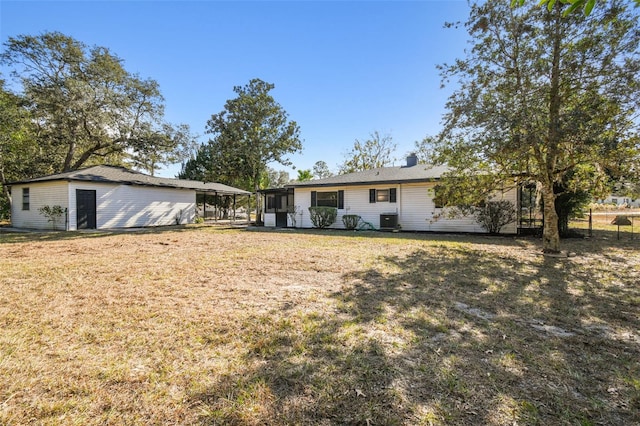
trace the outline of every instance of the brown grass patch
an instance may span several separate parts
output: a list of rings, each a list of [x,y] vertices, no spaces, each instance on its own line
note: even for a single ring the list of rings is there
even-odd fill
[[[611,234],[599,233],[594,239],[564,241],[565,249],[577,254],[564,260],[540,256],[539,240],[499,237],[299,231],[249,231],[193,227],[136,233],[60,233],[0,235],[0,424],[410,424],[541,424],[640,424],[640,255],[638,240],[616,240]]]

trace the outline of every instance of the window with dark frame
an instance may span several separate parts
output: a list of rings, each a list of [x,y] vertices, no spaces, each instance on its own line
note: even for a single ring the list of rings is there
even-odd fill
[[[275,211],[276,205],[276,198],[274,194],[268,194],[267,197],[267,212],[271,212]]]
[[[311,207],[333,207],[339,209],[344,209],[344,190],[340,190],[336,191],[311,191]]]
[[[22,191],[22,210],[30,210],[30,193],[29,188],[23,188]]]
[[[397,198],[397,192],[396,188],[390,188],[386,189],[369,189],[369,203],[386,202],[395,203]]]

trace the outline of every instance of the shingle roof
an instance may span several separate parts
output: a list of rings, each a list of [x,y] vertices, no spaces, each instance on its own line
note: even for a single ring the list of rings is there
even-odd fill
[[[391,167],[387,167],[340,175],[333,176],[328,178],[301,182],[295,182],[286,186],[295,187],[338,186],[351,185],[362,185],[384,183],[402,183],[431,181],[438,180],[445,172],[449,170],[446,166],[436,166],[421,164],[413,166]]]
[[[190,189],[202,192],[215,192],[223,194],[250,194],[250,192],[222,184],[213,182],[207,183],[198,181],[168,178],[163,178],[151,176],[122,167],[105,165],[100,165],[73,171],[67,172],[11,183],[14,184],[20,184],[63,180],[64,181],[78,181],[108,183],[116,183],[128,185],[163,187],[181,189]]]

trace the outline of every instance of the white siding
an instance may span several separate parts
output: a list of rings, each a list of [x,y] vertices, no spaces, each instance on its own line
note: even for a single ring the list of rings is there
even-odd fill
[[[11,216],[12,226],[17,228],[40,229],[53,229],[53,224],[44,216],[39,213],[38,209],[46,205],[52,206],[59,205],[64,209],[68,208],[67,186],[67,182],[44,182],[38,183],[16,185],[11,188],[12,194],[12,211]],[[29,195],[30,201],[29,210],[23,210],[22,188],[29,188]],[[65,214],[56,223],[55,229],[61,230],[65,230]]]
[[[429,219],[433,215],[434,209],[434,205],[432,199],[432,189],[430,193],[428,189],[434,186],[430,183],[422,183],[418,184],[401,184],[399,192],[400,212],[398,220],[403,230],[420,231],[429,231]]]
[[[344,228],[341,217],[346,214],[356,214],[361,216],[363,220],[372,224],[377,230],[380,226],[380,214],[398,213],[398,222],[404,231],[468,232],[486,232],[472,217],[448,218],[444,209],[436,208],[433,200],[435,183],[431,182],[411,183],[393,185],[381,185],[315,188],[295,188],[294,203],[298,210],[296,227],[308,228],[313,227],[310,218],[308,209],[311,201],[311,193],[313,189],[319,192],[344,190],[344,209],[338,210],[338,216],[336,222],[331,228]],[[369,189],[387,189],[396,187],[398,200],[394,203],[388,202],[369,203]],[[494,199],[510,199],[515,206],[517,190],[512,189]],[[506,233],[516,233],[516,223],[514,223],[504,227],[501,232]]]
[[[276,225],[276,214],[274,213],[265,213],[264,216],[264,226],[267,227],[275,227]]]
[[[314,226],[310,220],[309,208],[311,201],[311,194],[312,190],[319,192],[329,192],[333,191],[344,190],[344,209],[339,209],[336,222],[330,227],[336,229],[344,229],[344,225],[342,221],[342,215],[355,214],[361,216],[362,220],[371,223],[375,228],[379,228],[380,224],[380,214],[393,213],[399,213],[399,191],[398,194],[398,199],[396,203],[386,202],[369,203],[369,189],[382,189],[399,188],[395,185],[373,185],[371,186],[333,187],[306,189],[308,188],[295,188],[294,199],[295,204],[298,210],[296,223],[297,227],[309,228]]]
[[[72,230],[76,230],[77,218],[76,189],[96,190],[97,229],[157,226],[172,225],[178,222],[182,224],[194,222],[195,216],[195,190],[185,190],[127,185],[94,183],[70,182],[69,187],[69,223]]]

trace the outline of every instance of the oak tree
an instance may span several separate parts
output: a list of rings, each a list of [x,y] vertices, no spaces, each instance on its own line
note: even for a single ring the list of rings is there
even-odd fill
[[[563,3],[557,1],[551,10],[529,5],[514,9],[506,2],[489,2],[473,5],[466,26],[473,44],[466,57],[441,68],[444,84],[455,78],[459,85],[448,101],[443,130],[434,145],[434,160],[452,167],[448,182],[450,202],[476,194],[480,196],[519,182],[536,182],[541,190],[544,208],[543,250],[551,252],[559,251],[558,216],[554,207],[559,188],[570,190],[581,189],[593,194],[602,193],[616,176],[631,175],[639,170],[637,112],[640,99],[640,65],[638,17],[622,3],[607,2],[586,17],[582,14],[563,15]]]
[[[164,100],[155,80],[142,78],[125,70],[122,60],[106,47],[95,46],[90,47],[81,42],[59,32],[48,32],[37,36],[23,35],[10,37],[4,45],[6,50],[0,55],[0,61],[12,69],[12,74],[21,86],[21,95],[28,103],[32,120],[37,126],[37,143],[41,150],[46,153],[54,166],[53,172],[74,170],[86,165],[101,163],[124,163],[132,154],[153,153],[160,155],[152,162],[167,161],[171,157],[163,155],[177,151],[179,141],[166,134],[163,119]],[[156,165],[151,165],[149,170],[154,170]]]
[[[397,146],[393,141],[391,135],[382,135],[377,131],[370,134],[370,138],[363,142],[356,139],[351,150],[345,154],[345,160],[339,169],[339,173],[343,174],[384,167],[392,164],[394,160],[392,155]]]

